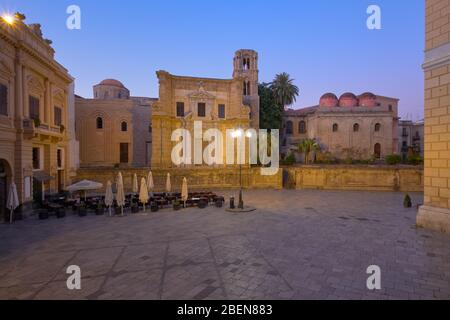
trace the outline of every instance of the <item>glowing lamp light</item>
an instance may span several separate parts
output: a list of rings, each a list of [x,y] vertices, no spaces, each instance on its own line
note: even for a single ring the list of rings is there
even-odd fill
[[[246,137],[249,138],[253,137],[252,136],[252,133],[249,131],[246,132]]]
[[[4,21],[8,24],[10,25],[14,24],[15,20],[15,17],[9,14],[4,14],[1,16]]]
[[[242,136],[242,130],[238,129],[240,130],[237,130],[233,131],[232,136],[233,138],[237,138]]]

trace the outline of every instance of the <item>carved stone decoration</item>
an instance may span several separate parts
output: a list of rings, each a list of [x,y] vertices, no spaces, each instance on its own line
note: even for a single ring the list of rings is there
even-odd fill
[[[40,93],[45,91],[45,87],[44,85],[39,79],[32,75],[28,75],[27,78],[27,85],[30,91],[39,92],[41,92]]]

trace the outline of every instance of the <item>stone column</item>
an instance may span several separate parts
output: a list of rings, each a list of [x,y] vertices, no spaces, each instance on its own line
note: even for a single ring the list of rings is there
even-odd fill
[[[50,125],[54,124],[53,123],[51,108],[51,85],[49,80],[47,78],[45,81],[45,101],[44,118],[44,122]]]
[[[425,62],[423,66],[425,73],[425,140],[424,205],[420,208],[417,219],[417,226],[450,233],[450,22],[448,21],[450,9],[450,5],[447,0],[426,0],[426,41]]]
[[[23,126],[19,123],[22,121],[24,111],[23,102],[23,69],[21,61],[19,59],[16,61],[15,68],[15,98],[16,104],[14,109],[15,117],[15,118],[18,122],[16,124],[16,128],[18,125]]]

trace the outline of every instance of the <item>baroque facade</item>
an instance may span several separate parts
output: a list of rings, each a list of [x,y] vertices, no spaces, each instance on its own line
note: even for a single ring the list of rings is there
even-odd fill
[[[450,233],[450,24],[449,20],[450,14],[450,3],[446,0],[426,0],[426,27],[425,60],[423,67],[425,74],[425,150],[424,173],[424,205],[420,208],[417,220],[419,226]]]
[[[286,155],[298,149],[298,144],[305,139],[314,139],[320,144],[322,153],[328,153],[331,157],[339,159],[351,158],[357,160],[365,160],[374,157],[380,159],[387,155],[398,153],[398,99],[380,96],[368,92],[357,96],[352,93],[345,93],[339,99],[334,93],[327,93],[321,97],[318,105],[295,110],[290,109],[286,110],[283,119],[283,129],[281,141],[281,154]]]
[[[0,219],[5,219],[5,201],[10,184],[14,181],[17,187],[20,204],[28,205],[33,199],[42,197],[42,192],[55,192],[64,188],[76,174],[77,164],[76,158],[77,144],[75,140],[73,123],[69,119],[73,118],[73,79],[65,68],[56,62],[50,40],[44,39],[39,24],[26,25],[23,16],[18,15],[10,19],[0,18]]]
[[[130,92],[119,80],[107,79],[94,86],[93,99],[88,99],[77,96],[75,99],[76,127],[77,138],[80,142],[80,167],[109,167],[118,166],[150,167],[152,137],[151,116],[152,105],[157,99],[130,96]]]
[[[252,50],[238,50],[235,55],[233,63],[234,67],[232,79],[215,79],[173,75],[165,71],[157,71],[159,82],[159,100],[154,106],[152,116],[152,148],[152,168],[165,168],[178,167],[172,161],[171,155],[173,147],[178,143],[171,140],[173,132],[177,129],[187,129],[193,135],[195,122],[201,121],[203,132],[211,128],[219,129],[224,138],[224,151],[227,138],[227,132],[238,129],[259,128],[258,64],[258,54]],[[193,163],[184,163],[183,166],[194,167]],[[200,144],[204,147],[208,144],[202,139]],[[225,151],[223,163],[227,163]],[[193,137],[192,147],[197,144]]]

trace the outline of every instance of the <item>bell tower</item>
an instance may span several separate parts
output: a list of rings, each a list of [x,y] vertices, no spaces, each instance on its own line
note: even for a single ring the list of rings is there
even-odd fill
[[[259,72],[258,67],[258,53],[253,50],[242,49],[235,52],[234,63],[233,78],[238,78],[243,79],[243,103],[251,107],[251,112],[250,119],[252,128],[259,129],[259,122],[260,102],[258,90],[258,76]]]

